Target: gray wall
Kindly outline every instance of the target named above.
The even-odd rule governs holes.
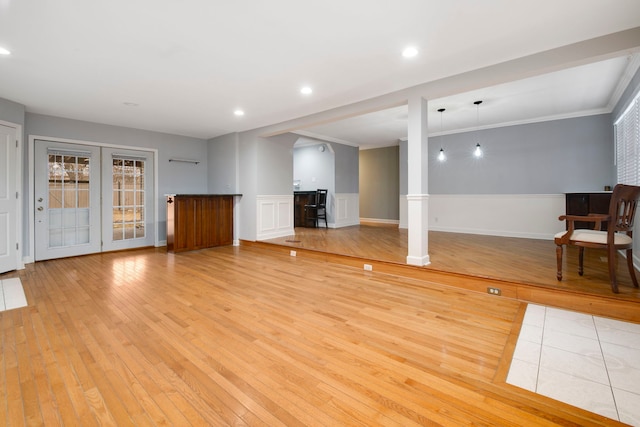
[[[429,194],[553,194],[580,191],[603,191],[604,185],[615,185],[613,133],[610,114],[599,115],[513,126],[429,138]],[[472,153],[477,141],[481,144],[484,154],[481,159],[474,158]],[[442,146],[447,154],[447,162],[438,162],[437,155]]]
[[[258,175],[257,190],[259,195],[291,195],[293,182],[293,146],[299,135],[291,134],[283,134],[267,138],[261,138],[257,146],[258,152]]]
[[[156,191],[158,198],[158,240],[166,240],[166,212],[164,194],[173,193],[204,193],[208,192],[207,183],[207,141],[200,139],[88,122],[56,117],[26,113],[26,134],[39,136],[60,138],[98,143],[157,149],[158,153],[158,187]],[[197,165],[186,163],[169,162],[169,158],[178,158],[197,159],[202,162]],[[25,185],[29,185],[31,177],[25,175]],[[27,175],[33,173],[26,168],[24,170]],[[30,239],[26,238],[24,243],[28,244]],[[30,155],[25,151],[25,157]]]
[[[399,167],[400,175],[399,179],[400,195],[408,195],[408,144],[407,140],[399,140]]]
[[[239,204],[240,225],[238,238],[246,240],[255,240],[256,236],[256,204],[258,173],[258,151],[257,147],[259,142],[255,132],[244,132],[239,135],[239,141],[238,162],[239,166],[238,175],[239,193],[242,194]]]
[[[328,147],[323,153],[317,149],[323,144],[327,146],[327,142],[320,145],[316,145],[297,147],[294,148],[293,164],[293,180],[300,180],[300,191],[314,191],[319,188],[324,189],[328,189],[331,193],[335,193],[335,166],[338,156],[334,154]]]
[[[238,164],[237,152],[239,148],[239,134],[233,133],[208,140],[208,187],[209,193],[239,193],[238,172],[237,168]]]
[[[335,189],[336,193],[348,193],[355,194],[359,193],[359,148],[335,143],[330,143],[331,146],[335,153]]]
[[[4,99],[0,98],[0,120],[10,122],[15,124],[24,125],[25,121],[25,107],[22,105],[9,100]]]
[[[359,175],[360,185],[360,218],[399,220],[399,146],[394,146],[379,149],[361,150],[359,155],[360,163],[360,171]]]

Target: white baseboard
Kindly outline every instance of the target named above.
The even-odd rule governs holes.
[[[290,236],[295,234],[295,230],[293,228],[289,229],[285,229],[272,232],[268,233],[262,233],[258,236],[256,240],[259,241],[267,240],[277,238],[283,237]]]
[[[426,255],[421,257],[407,256],[406,260],[408,265],[422,266],[429,265],[430,263],[430,259],[429,255]]]
[[[388,219],[370,218],[360,218],[360,222],[380,223],[381,224],[393,224],[397,225],[399,224],[399,220]]]
[[[361,224],[359,220],[354,220],[356,221],[348,222],[342,221],[338,224],[333,223],[329,223],[328,226],[330,228],[339,228],[352,226]]]
[[[546,233],[539,233],[521,232],[509,230],[499,230],[477,229],[469,228],[447,227],[430,226],[429,231],[447,232],[456,233],[469,234],[493,236],[504,237],[526,238],[531,239],[552,240],[554,236]]]

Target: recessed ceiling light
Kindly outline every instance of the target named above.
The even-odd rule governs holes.
[[[10,51],[2,47],[0,47],[0,55],[10,55],[11,53]]]
[[[126,106],[131,107],[135,107],[139,106],[139,104],[132,102],[124,102],[123,104]]]
[[[244,116],[244,111],[240,109],[236,109],[234,112],[235,115],[238,116]]]
[[[312,88],[308,86],[305,86],[301,88],[300,92],[305,95],[308,95],[312,93],[313,92]]]
[[[403,57],[407,58],[411,58],[417,56],[418,52],[417,48],[413,47],[408,47],[404,49],[402,53]]]

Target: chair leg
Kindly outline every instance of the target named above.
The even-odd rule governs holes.
[[[584,247],[579,247],[579,254],[578,259],[579,257],[578,274],[581,276],[583,276],[584,270]]]
[[[632,249],[627,249],[626,254],[627,259],[627,263],[634,287],[638,288],[639,287],[637,279],[635,273],[635,269],[633,264],[633,260]]]
[[[561,245],[557,245],[556,251],[557,265],[557,280],[560,281],[562,280],[562,266],[563,250],[563,246]]]
[[[609,272],[611,287],[613,293],[618,293],[618,289],[616,275],[616,251],[614,246],[611,246],[608,250],[608,264]]]

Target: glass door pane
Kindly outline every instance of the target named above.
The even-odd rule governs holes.
[[[145,160],[121,158],[113,158],[112,163],[113,198],[112,202],[113,216],[112,232],[114,241],[145,238]]]
[[[49,236],[48,243],[49,248],[66,247],[90,243],[90,195],[90,175],[91,159],[89,154],[69,154],[57,152],[48,152],[48,232]]]

